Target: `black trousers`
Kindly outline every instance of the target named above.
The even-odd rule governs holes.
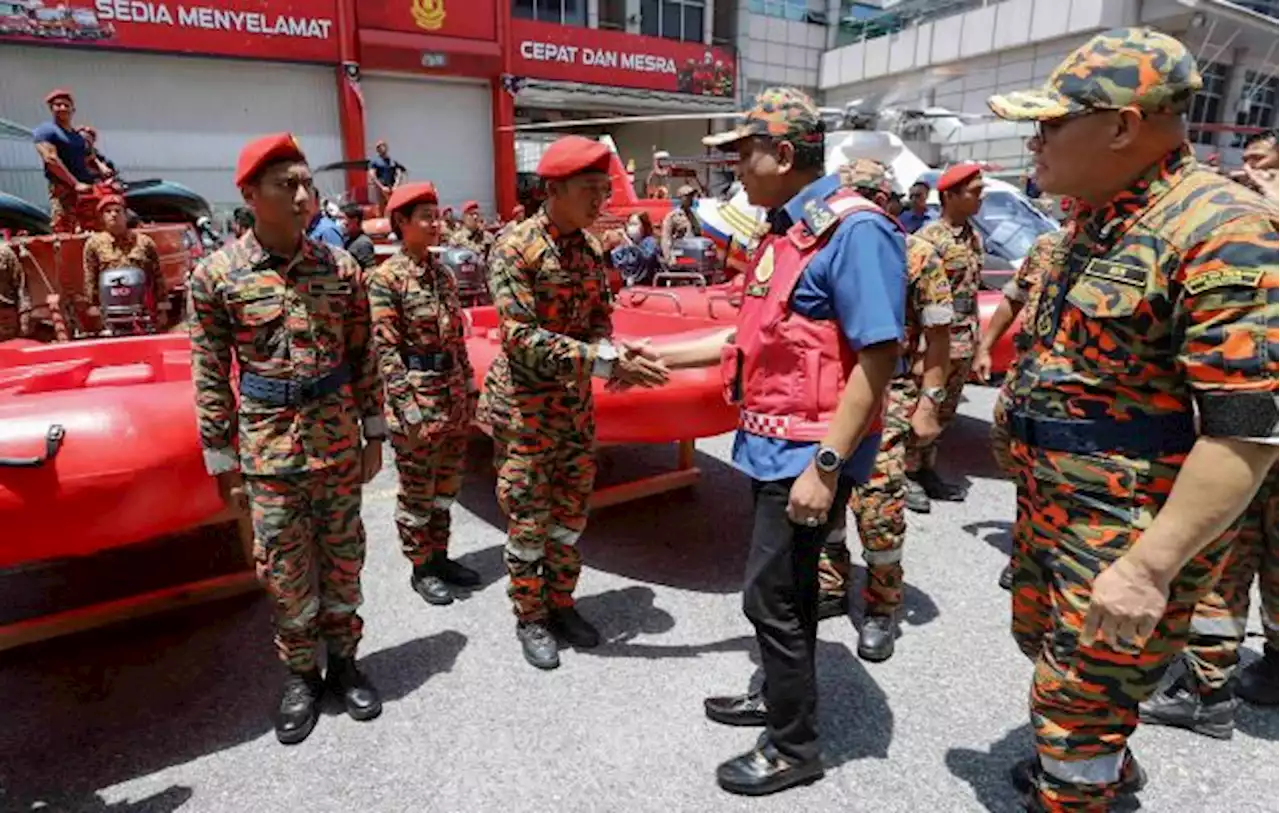
[[[755,628],[765,679],[763,691],[766,699],[768,738],[781,754],[796,760],[808,760],[819,756],[816,713],[817,703],[815,656],[819,588],[818,567],[821,549],[828,533],[838,525],[853,488],[853,481],[841,478],[825,525],[812,528],[792,523],[785,513],[794,479],[767,482],[753,481],[754,527],[746,571],[743,598],[744,612]]]

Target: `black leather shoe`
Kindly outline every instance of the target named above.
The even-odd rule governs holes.
[[[959,485],[949,483],[945,481],[932,469],[922,469],[917,474],[916,481],[931,500],[935,500],[956,502],[963,501],[967,495],[967,489]]]
[[[861,659],[872,662],[882,662],[888,660],[894,653],[897,625],[893,616],[871,615],[865,618],[859,634],[857,653]]]
[[[371,720],[379,716],[382,710],[382,703],[377,691],[357,667],[354,658],[347,658],[330,656],[326,677],[326,684],[330,691],[342,700],[348,714],[353,720],[362,721]]]
[[[427,603],[437,606],[444,606],[453,603],[454,596],[452,591],[442,578],[435,573],[430,564],[415,567],[410,582],[412,587]]]
[[[731,793],[750,796],[762,796],[813,782],[823,777],[824,771],[820,758],[804,762],[795,762],[780,754],[772,744],[765,743],[748,752],[721,764],[717,770],[717,780],[720,787]]]
[[[318,669],[306,673],[290,672],[284,683],[274,722],[277,739],[280,743],[288,745],[301,743],[309,736],[318,721],[320,701],[323,693],[323,685]]]
[[[1202,696],[1184,679],[1176,681],[1139,704],[1139,720],[1144,723],[1182,728],[1209,737],[1226,740],[1233,738],[1235,710],[1239,702],[1232,693],[1229,686],[1209,696]]]
[[[1262,706],[1276,706],[1278,702],[1277,695],[1278,667],[1277,650],[1267,645],[1264,649],[1264,657],[1239,671],[1234,690],[1236,696],[1252,704]]]
[[[1131,796],[1141,791],[1149,781],[1145,771],[1130,752],[1127,756],[1122,767],[1120,779],[1116,789],[1117,796]],[[1038,756],[1033,756],[1017,762],[1010,770],[1010,780],[1015,789],[1024,795],[1031,794],[1036,783],[1041,769]]]
[[[817,615],[818,620],[842,616],[847,616],[848,612],[847,594],[838,594],[823,592],[819,596]]]
[[[481,584],[481,577],[478,572],[446,557],[440,556],[431,563],[435,575],[448,584],[463,587],[475,587]]]
[[[545,670],[556,669],[560,664],[557,642],[544,622],[538,621],[518,622],[516,631],[525,659],[534,667]]]
[[[549,617],[549,625],[552,631],[573,647],[587,649],[598,647],[601,641],[599,631],[579,614],[576,608],[572,607],[551,609]]]
[[[1013,583],[1014,569],[1011,563],[1003,569],[998,579],[998,585],[1003,589],[1011,592]]]
[[[927,514],[931,512],[931,502],[929,496],[921,486],[913,480],[908,479],[907,490],[905,501],[906,507],[910,510],[915,513]]]
[[[762,693],[755,692],[746,694],[731,696],[719,696],[709,697],[704,700],[704,711],[709,720],[726,725],[742,727],[761,727],[766,725],[766,702]]]

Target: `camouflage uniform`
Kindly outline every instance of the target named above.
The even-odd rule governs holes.
[[[118,241],[108,232],[96,232],[85,241],[83,252],[83,295],[87,307],[100,305],[99,275],[102,271],[126,267],[136,267],[145,273],[151,285],[155,307],[168,299],[164,280],[161,274],[158,249],[152,237],[130,229],[124,239]]]
[[[910,372],[923,355],[921,339],[924,329],[952,323],[953,316],[950,284],[941,259],[930,243],[908,234],[907,239],[908,294],[906,301],[902,369],[890,383],[880,447],[868,482],[855,487],[851,501],[867,567],[867,581],[864,591],[865,615],[892,615],[901,603],[904,576],[901,559],[906,527],[905,515],[907,486],[905,463],[907,445],[912,434],[911,421],[919,397],[920,381]],[[823,595],[836,597],[845,595],[851,567],[847,545],[845,512],[838,511],[837,526],[826,539],[820,561],[820,588]],[[841,180],[846,186],[866,185],[870,170],[859,171],[860,160],[848,169],[842,167]]]
[[[479,406],[479,419],[494,430],[498,502],[509,520],[509,536],[504,557],[510,578],[509,593],[520,621],[545,620],[550,608],[571,608],[582,561],[575,544],[585,528],[596,469],[594,454],[595,432],[592,375],[596,343],[611,336],[611,295],[605,276],[605,262],[598,240],[587,232],[559,235],[544,210],[523,222],[495,246],[490,266],[492,296],[500,319],[502,349],[488,371]]]
[[[450,530],[450,509],[461,487],[468,434],[474,414],[472,394],[476,389],[464,339],[464,318],[454,277],[431,257],[421,263],[402,250],[369,273],[367,284],[373,330],[373,341],[386,391],[386,414],[399,475],[398,505],[395,518],[404,555],[418,568],[447,553]],[[425,420],[433,436],[429,446],[411,439]]]
[[[1065,260],[1063,249],[1066,231],[1052,231],[1038,237],[1014,276],[1002,289],[1002,295],[1012,303],[1017,303],[1021,308],[1022,321],[1016,324],[1013,342],[1016,353],[1009,369],[1016,368],[1017,360],[1031,342],[1031,332],[1028,326],[1032,317],[1036,313],[1044,276],[1050,267]],[[996,401],[990,435],[993,455],[1003,471],[1012,472],[1015,467],[1009,454],[1010,438],[1006,410],[1013,378],[1011,374],[1006,376]]]
[[[660,229],[660,248],[663,257],[669,257],[674,241],[685,238],[701,236],[701,227],[697,220],[696,216],[686,212],[681,208],[676,208],[664,216]]]
[[[385,429],[375,356],[369,347],[369,308],[358,266],[346,252],[306,239],[293,259],[268,254],[251,232],[203,260],[192,273],[190,284],[192,362],[199,433],[209,474],[241,470],[251,502],[258,576],[273,599],[276,613],[276,646],[280,659],[296,673],[315,669],[319,636],[329,640],[329,656],[353,657],[362,632],[360,575],[365,555],[365,537],[361,519],[361,424],[368,439],[380,439]],[[287,405],[245,394],[245,373],[277,381],[308,382],[324,393],[308,401],[303,395]],[[233,359],[242,378],[238,406],[231,378]]]
[[[77,208],[78,194],[74,188],[63,183],[50,181],[48,188],[51,229],[56,233],[74,233],[80,230]]]
[[[918,230],[914,235],[932,244],[941,258],[950,283],[955,316],[950,334],[950,360],[944,401],[938,405],[937,419],[944,432],[953,418],[971,369],[978,341],[979,321],[976,301],[985,254],[981,238],[969,223],[956,230],[943,220],[936,220]],[[906,471],[914,472],[935,467],[937,452],[936,441],[923,445],[914,440],[907,445]]]
[[[1030,706],[1041,767],[1036,779],[1036,808],[1053,811],[1103,811],[1112,808],[1141,701],[1152,693],[1171,660],[1186,642],[1194,606],[1207,593],[1228,551],[1229,537],[1219,538],[1197,553],[1170,584],[1166,612],[1142,650],[1079,640],[1095,577],[1130,549],[1164,504],[1196,436],[1193,404],[1199,408],[1201,435],[1271,440],[1276,433],[1277,349],[1277,227],[1275,210],[1231,181],[1198,168],[1189,146],[1174,150],[1102,207],[1077,215],[1078,227],[1066,248],[1066,259],[1049,270],[1032,324],[1032,341],[1013,374],[1008,408],[1018,491],[1012,608],[1014,638],[1035,664]],[[993,97],[988,104],[1002,118],[1050,120],[1089,108],[1134,105],[1149,113],[1185,111],[1201,82],[1194,60],[1179,41],[1147,29],[1116,29],[1099,35],[1066,59],[1042,90]]]
[[[447,241],[449,246],[469,249],[475,252],[482,262],[487,262],[495,243],[495,236],[483,228],[474,232],[464,226],[451,234]]]
[[[30,304],[23,267],[16,253],[6,244],[0,242],[0,341],[12,339],[25,333],[26,322]]]

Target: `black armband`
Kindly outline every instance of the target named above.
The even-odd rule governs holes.
[[[1201,394],[1197,399],[1201,415],[1201,435],[1210,437],[1231,438],[1274,438],[1278,433],[1278,415],[1276,393],[1272,392],[1251,391],[1247,392],[1214,392]]]

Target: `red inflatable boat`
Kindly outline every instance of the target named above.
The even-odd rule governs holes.
[[[0,528],[0,569],[25,561],[82,555],[144,540],[204,523],[223,510],[214,482],[204,471],[195,428],[188,338],[180,333],[154,336],[54,344],[15,341],[0,343]]]
[[[667,385],[654,389],[634,389],[623,392],[609,392],[600,381],[596,386],[597,435],[600,442],[612,444],[661,443],[707,437],[730,431],[737,425],[738,411],[724,401],[719,369],[717,365],[705,368],[674,371]],[[726,325],[709,319],[696,319],[618,307],[613,314],[615,338],[619,340],[650,338],[655,346],[721,331]],[[494,307],[471,308],[472,334],[468,341],[468,350],[479,385],[499,350],[498,318]]]

